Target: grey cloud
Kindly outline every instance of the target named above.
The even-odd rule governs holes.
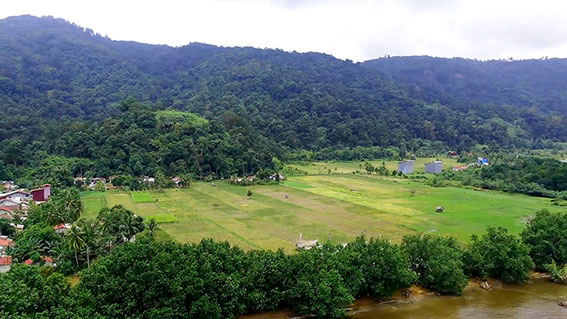
[[[547,15],[530,15],[532,16],[514,17],[493,17],[471,21],[465,24],[462,30],[462,37],[466,42],[477,45],[477,51],[483,51],[489,55],[497,55],[501,52],[517,51],[542,50],[567,44],[567,20],[562,16],[557,15],[553,16]]]

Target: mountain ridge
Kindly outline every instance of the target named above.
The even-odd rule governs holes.
[[[120,103],[130,97],[159,109],[168,108],[195,113],[209,120],[220,119],[228,110],[243,118],[256,131],[286,151],[333,149],[361,147],[395,147],[414,152],[419,149],[438,150],[468,150],[478,144],[506,148],[528,147],[552,147],[554,143],[567,141],[567,82],[561,79],[567,74],[567,60],[563,59],[484,62],[459,58],[452,59],[425,57],[391,57],[357,63],[318,53],[303,53],[247,47],[221,47],[199,43],[178,47],[112,40],[62,19],[21,16],[0,20],[0,115],[0,139],[19,143],[32,150],[31,141],[37,141],[48,155],[66,155],[50,148],[53,126],[64,122],[83,121],[90,122],[118,116]]]

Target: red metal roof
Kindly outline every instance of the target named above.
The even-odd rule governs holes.
[[[13,240],[8,238],[0,238],[0,246],[11,246],[13,242]]]
[[[43,255],[42,260],[47,263],[52,263],[54,262],[53,258],[52,258],[48,256],[44,256]]]
[[[10,256],[3,256],[5,257],[0,257],[0,266],[2,266],[11,265],[12,263],[12,257]]]
[[[28,259],[23,262],[28,265],[33,265],[33,260],[29,259]]]
[[[14,217],[8,214],[4,213],[3,213],[1,214],[0,215],[0,219],[6,219],[13,220],[14,218]]]
[[[65,224],[62,224],[54,226],[55,231],[56,230],[63,229],[67,229],[71,228],[67,225]]]

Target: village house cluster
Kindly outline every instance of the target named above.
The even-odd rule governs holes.
[[[0,184],[4,191],[0,193],[0,219],[4,219],[10,221],[10,225],[14,227],[18,231],[22,231],[24,227],[20,222],[26,219],[32,201],[36,204],[40,204],[46,202],[51,195],[51,186],[48,184],[43,185],[43,187],[28,191],[21,189],[11,181],[4,181]],[[8,248],[13,245],[13,240],[4,234],[0,234],[0,273],[6,272],[11,268],[12,262],[12,257],[7,254]],[[52,263],[52,260],[45,260],[46,265]],[[25,263],[33,263],[33,261],[29,260]]]

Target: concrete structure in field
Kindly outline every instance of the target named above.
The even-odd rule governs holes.
[[[402,172],[404,174],[409,174],[413,173],[414,169],[414,162],[411,160],[403,160],[405,161],[400,161],[398,164],[398,172]]]
[[[435,161],[431,163],[425,164],[425,172],[428,173],[439,174],[442,172],[443,166],[443,162],[441,161]]]

